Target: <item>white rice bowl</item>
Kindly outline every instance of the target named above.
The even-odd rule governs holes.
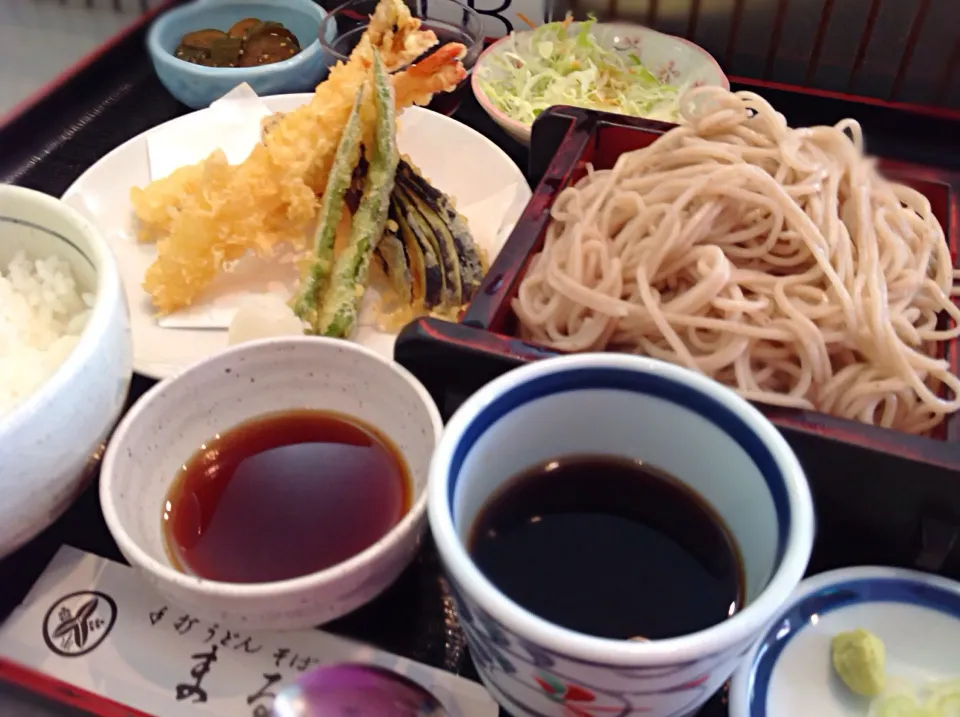
[[[0,497],[0,560],[59,518],[87,485],[97,455],[126,402],[132,371],[132,349],[128,310],[117,265],[108,244],[85,214],[57,199],[34,190],[0,183]]]
[[[0,415],[6,413],[45,382],[54,373],[74,348],[89,317],[94,297],[78,288],[69,263],[56,256],[31,260],[22,250],[16,254],[7,266],[0,266]]]

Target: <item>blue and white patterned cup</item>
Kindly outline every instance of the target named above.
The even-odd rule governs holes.
[[[431,461],[428,507],[431,528],[452,587],[472,655],[483,682],[497,701],[516,717],[679,717],[693,713],[727,680],[747,650],[790,595],[806,569],[814,538],[814,512],[807,480],[789,445],[761,413],[732,391],[699,374],[655,360],[628,355],[585,354],[542,361],[514,370],[484,387],[461,406],[448,425]],[[667,471],[699,493],[724,520],[736,540],[744,562],[746,606],[732,618],[694,634],[650,642],[619,641],[590,636],[554,625],[520,607],[488,581],[471,559],[464,544],[479,510],[506,479],[557,457],[576,454],[612,455],[644,460]],[[623,555],[623,570],[643,555]]]

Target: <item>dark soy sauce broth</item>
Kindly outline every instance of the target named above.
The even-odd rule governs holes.
[[[406,464],[393,444],[372,427],[346,415],[326,411],[300,410],[263,415],[215,436],[184,464],[169,492],[162,515],[164,535],[171,560],[180,570],[211,580],[243,583],[266,582],[303,576],[341,563],[372,545],[397,524],[410,507],[412,487]]]
[[[661,639],[688,634],[717,624],[735,613],[743,601],[743,578],[739,552],[726,526],[701,497],[663,471],[635,461],[605,456],[570,456],[553,461],[509,479],[482,509],[472,528],[467,548],[478,567],[498,589],[525,609],[557,625],[588,635],[613,639]]]

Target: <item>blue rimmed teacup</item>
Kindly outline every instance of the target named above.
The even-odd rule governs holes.
[[[694,713],[727,680],[746,651],[796,587],[807,566],[814,538],[814,511],[806,477],[786,441],[761,413],[731,390],[699,374],[652,359],[627,355],[584,354],[544,360],[515,370],[488,384],[461,406],[448,425],[431,461],[428,508],[430,522],[480,677],[499,703],[517,717],[619,716],[678,717]],[[498,590],[473,563],[465,544],[474,520],[492,495],[511,477],[559,457],[584,454],[623,457],[655,464],[699,494],[723,519],[739,548],[744,568],[745,607],[729,619],[698,632],[669,639],[644,642],[600,638],[562,628],[528,612]],[[623,555],[623,570],[643,555]]]

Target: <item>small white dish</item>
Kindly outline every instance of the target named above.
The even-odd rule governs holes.
[[[729,89],[729,81],[717,62],[707,51],[686,39],[669,35],[644,27],[623,23],[597,23],[591,32],[601,46],[636,54],[647,69],[662,82],[677,86],[696,86],[701,85],[718,86]],[[481,82],[485,80],[496,82],[498,71],[492,62],[493,58],[517,47],[521,55],[528,49],[534,29],[507,35],[490,46],[479,58],[471,76],[471,87],[479,103],[491,118],[514,139],[527,146],[530,142],[532,125],[511,118],[496,106],[482,88]],[[577,23],[573,23],[569,32],[576,32]]]
[[[154,310],[142,286],[144,274],[156,256],[155,245],[136,242],[135,218],[130,201],[130,188],[147,185],[152,180],[146,139],[151,133],[172,131],[209,133],[211,123],[219,122],[217,109],[209,108],[172,120],[131,139],[99,160],[68,188],[62,199],[85,212],[106,238],[117,259],[130,308],[133,335],[134,367],[138,373],[164,379],[229,346],[227,328],[165,328],[159,325]],[[436,187],[449,194],[467,217],[476,240],[493,261],[532,195],[522,172],[502,150],[478,132],[446,116],[418,107],[408,108],[399,119],[398,144],[401,152],[408,155]],[[391,359],[397,333],[379,330],[375,321],[361,317],[354,340]],[[312,93],[261,97],[271,112],[288,112],[311,100]],[[512,187],[507,197],[502,193]]]
[[[95,295],[91,314],[75,346],[49,378],[0,417],[0,558],[14,551],[57,519],[86,486],[91,462],[123,409],[132,373],[132,352],[128,312],[117,266],[102,234],[81,215],[56,198],[21,187],[0,184],[0,264],[5,269],[19,251],[33,261],[55,255],[68,263],[79,290]]]
[[[439,412],[424,387],[406,369],[368,349],[350,342],[314,337],[285,337],[241,344],[199,363],[148,391],[122,419],[105,453],[100,480],[101,505],[108,528],[124,556],[164,597],[192,613],[223,625],[249,630],[301,629],[331,621],[369,601],[390,585],[414,557],[426,524],[426,490],[429,461],[443,427]],[[364,551],[331,568],[295,579],[255,584],[215,582],[181,572],[172,566],[165,547],[161,519],[165,499],[182,463],[211,436],[266,413],[304,408],[328,410],[350,415],[380,430],[401,451],[414,484],[410,511],[385,536]]]
[[[885,643],[888,675],[919,686],[929,682],[960,678],[960,583],[920,572],[882,567],[858,567],[827,572],[802,581],[769,628],[744,659],[731,681],[729,697],[730,717],[865,717],[870,701],[853,695],[835,675],[831,662],[831,638],[840,632],[863,628],[877,635]]]

